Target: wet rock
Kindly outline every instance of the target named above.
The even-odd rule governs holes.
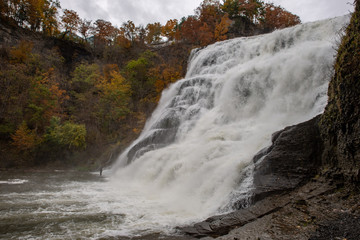
[[[228,214],[211,217],[204,221],[181,229],[185,233],[198,238],[209,236],[215,237],[227,234],[231,230],[235,228],[240,227],[280,210],[289,203],[289,198],[278,198],[279,194],[287,193],[307,182],[317,173],[321,164],[322,144],[317,123],[319,116],[313,119],[308,121],[294,126],[288,127],[274,134],[272,140],[272,146],[259,152],[254,158],[255,165],[254,176],[254,189],[252,201],[253,205],[245,209],[241,209]]]
[[[285,129],[274,134],[272,140],[273,144],[267,151],[265,156],[261,160],[256,162],[254,174],[254,188],[255,186],[253,201],[255,202],[273,194],[277,194],[294,189],[302,184],[306,183],[310,179],[317,173],[321,164],[321,156],[323,147],[318,126],[318,122],[319,116],[308,121],[294,126],[286,127]]]

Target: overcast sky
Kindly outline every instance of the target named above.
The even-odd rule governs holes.
[[[81,18],[85,18],[89,20],[94,20],[101,19],[109,21],[116,26],[120,26],[124,22],[131,20],[137,25],[141,24],[146,25],[147,23],[160,22],[164,25],[168,19],[180,19],[181,17],[194,14],[194,10],[199,6],[202,0],[60,0],[62,8],[75,10],[79,14]],[[307,22],[344,15],[353,11],[353,0],[272,0],[276,5],[280,5],[289,11],[300,16],[302,22]]]

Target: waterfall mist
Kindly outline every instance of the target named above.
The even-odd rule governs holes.
[[[336,41],[341,28],[349,22],[349,15],[338,18],[301,25],[264,35],[246,38],[239,38],[217,43],[192,53],[186,77],[170,86],[163,94],[158,106],[147,123],[139,138],[121,154],[109,173],[111,186],[116,189],[114,194],[121,196],[126,216],[133,216],[126,223],[134,229],[149,228],[161,228],[189,223],[230,209],[225,207],[237,196],[245,197],[251,186],[251,165],[253,156],[261,149],[270,145],[271,134],[283,128],[309,119],[321,113],[326,105],[328,83],[332,74],[332,66],[336,52]]]

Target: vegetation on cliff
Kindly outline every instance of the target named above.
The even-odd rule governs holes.
[[[325,150],[323,156],[323,161],[327,166],[338,168],[350,178],[360,180],[360,174],[360,120],[359,116],[360,112],[359,108],[360,100],[360,0],[355,1],[356,6],[355,11],[352,16],[350,24],[347,28],[344,36],[338,49],[338,53],[334,67],[335,73],[330,83],[328,92],[329,98],[328,104],[321,120],[320,126],[325,145]]]

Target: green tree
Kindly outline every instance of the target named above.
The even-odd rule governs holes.
[[[83,63],[77,66],[72,74],[72,81],[71,79],[72,88],[78,93],[82,93],[86,92],[95,85],[95,84],[97,80],[100,76],[100,67],[96,64],[91,64]]]
[[[102,129],[109,133],[113,132],[117,132],[118,128],[123,120],[128,116],[130,112],[131,86],[121,75],[118,71],[114,70],[110,70],[109,74],[106,74],[96,86],[99,91],[100,99],[97,108],[97,114],[98,120]]]
[[[74,150],[78,149],[82,149],[86,148],[86,129],[84,124],[76,124],[68,121],[62,124],[59,117],[53,117],[50,122],[50,126],[46,129],[46,133],[44,136],[44,140],[48,143],[55,145],[56,148],[66,148]]]
[[[132,91],[133,100],[138,101],[147,97],[150,98],[155,95],[156,92],[155,87],[155,83],[156,79],[154,79],[152,75],[149,71],[154,65],[153,60],[156,56],[156,54],[150,51],[146,51],[136,60],[131,60],[125,67],[124,73],[126,77],[130,82]]]

